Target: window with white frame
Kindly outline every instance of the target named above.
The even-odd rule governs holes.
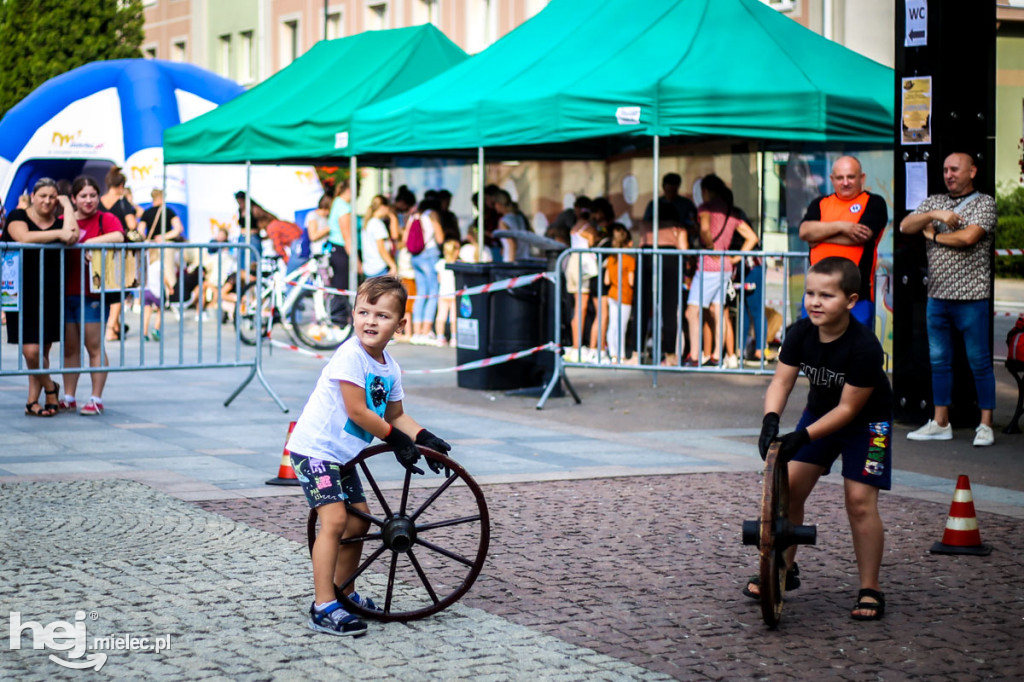
[[[492,44],[497,38],[498,0],[468,0],[466,17],[467,23],[467,52],[472,53],[482,51]]]
[[[282,21],[280,27],[280,68],[284,68],[293,62],[300,55],[300,44],[299,21],[296,17]]]
[[[388,16],[388,2],[369,2],[366,7],[366,11],[365,26],[366,30],[384,30],[388,28],[389,17]]]
[[[526,13],[528,18],[534,16],[547,6],[549,0],[526,0]]]
[[[172,42],[171,51],[171,60],[175,62],[187,62],[187,39],[179,39]]]
[[[416,0],[414,7],[414,11],[413,24],[424,24],[428,23],[439,26],[440,18],[439,0]]]
[[[239,33],[239,54],[238,77],[239,82],[245,84],[254,81],[255,65],[255,50],[253,36],[253,31],[248,31],[243,31]]]
[[[219,74],[230,79],[232,75],[232,39],[231,35],[221,35],[219,38],[219,58],[218,60]]]
[[[154,43],[142,47],[142,51],[144,58],[149,59],[156,59],[158,55],[158,46]]]
[[[761,0],[761,2],[781,12],[790,12],[796,9],[797,0]]]
[[[327,39],[330,40],[344,36],[343,14],[341,10],[336,10],[327,14],[326,35]]]

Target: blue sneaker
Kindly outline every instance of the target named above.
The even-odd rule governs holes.
[[[315,603],[311,604],[308,625],[313,630],[339,636],[351,636],[358,637],[366,634],[368,625],[343,609],[338,603],[334,602],[321,611],[316,610]]]

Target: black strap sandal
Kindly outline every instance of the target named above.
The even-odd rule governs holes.
[[[871,611],[870,615],[864,615],[851,612],[851,617],[855,620],[866,621],[879,620],[884,616],[885,608],[885,601],[883,593],[879,591],[865,588],[860,590],[858,594],[858,601],[853,610],[854,611]],[[877,600],[875,601],[864,601],[865,596]]]
[[[48,399],[44,406],[44,410],[51,411],[55,414],[59,411],[60,407],[59,402],[60,384],[56,382],[53,382],[53,389],[49,390],[43,390],[46,396],[54,395],[54,399],[51,403]]]
[[[785,590],[789,591],[797,589],[801,583],[799,576],[799,568],[795,562],[787,571],[786,576],[786,581]],[[750,591],[750,585],[760,587],[760,577],[756,575],[750,578],[742,591],[744,595],[756,600],[760,600],[760,594]]]
[[[55,416],[56,412],[42,406],[37,402],[26,403],[25,410],[25,415],[27,416],[47,418]]]

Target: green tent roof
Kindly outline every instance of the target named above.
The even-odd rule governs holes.
[[[423,25],[409,28],[365,32],[351,37],[319,42],[289,66],[247,92],[206,114],[164,132],[165,163],[313,162],[347,155],[337,147],[337,134],[346,130],[352,113],[377,100],[406,91],[465,59],[467,55],[433,25]]]
[[[894,71],[818,35],[756,0],[554,0],[541,12],[484,51],[398,97],[392,97],[357,112],[352,118],[347,145],[338,154],[421,152],[476,148],[520,147],[618,135],[719,136],[765,139],[892,144]]]

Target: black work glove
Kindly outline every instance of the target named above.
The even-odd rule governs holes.
[[[776,412],[771,412],[764,415],[762,423],[762,427],[758,442],[759,452],[763,461],[766,459],[768,451],[772,442],[778,436],[780,416]]]
[[[421,429],[415,438],[415,443],[440,453],[447,454],[451,449],[451,445],[426,429]],[[427,466],[436,474],[440,473],[443,467],[442,463],[427,458]],[[450,475],[450,471],[445,468],[446,475]]]
[[[423,475],[424,471],[415,465],[420,458],[420,454],[413,440],[406,434],[392,425],[390,433],[383,440],[394,449],[395,455],[398,462],[408,471],[416,474]]]
[[[788,461],[803,447],[807,445],[811,442],[807,429],[800,429],[791,433],[785,435],[779,438],[780,445],[779,458],[784,461]]]

